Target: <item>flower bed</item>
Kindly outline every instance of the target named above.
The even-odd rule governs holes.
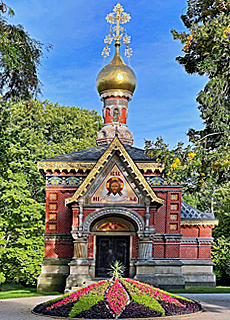
[[[107,293],[105,298],[107,303],[108,303],[109,308],[113,311],[116,316],[120,316],[119,315],[124,308],[126,306],[129,299],[128,295],[126,291],[122,285],[119,281],[120,280],[115,280],[115,282],[111,284],[111,285]]]
[[[123,279],[105,280],[99,281],[68,295],[66,295],[53,301],[52,300],[39,305],[34,308],[33,312],[45,315],[66,317],[73,318],[104,319],[121,318],[143,318],[164,316],[194,313],[201,309],[199,304],[189,299],[174,295],[147,284],[141,283],[132,279],[121,278]]]

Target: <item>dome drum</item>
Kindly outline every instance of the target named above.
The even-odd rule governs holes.
[[[108,125],[104,127],[98,132],[96,141],[98,146],[100,145],[109,144],[114,138],[117,133],[118,137],[122,143],[128,145],[132,145],[133,143],[133,136],[131,131],[125,126],[120,126]]]
[[[107,98],[111,97],[118,98],[124,97],[125,98],[129,101],[133,100],[132,99],[132,93],[130,91],[120,90],[116,90],[110,89],[112,90],[107,90],[100,92],[100,96],[102,101],[103,101]]]

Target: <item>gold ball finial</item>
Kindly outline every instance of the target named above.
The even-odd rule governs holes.
[[[115,44],[116,48],[115,54],[111,62],[102,69],[98,75],[96,82],[97,86],[97,89],[100,95],[103,91],[112,90],[118,90],[127,91],[133,94],[135,90],[136,84],[136,77],[134,71],[128,66],[124,62],[121,57],[119,53],[119,44]]]
[[[130,42],[130,38],[127,34],[125,29],[119,25],[124,24],[128,22],[131,18],[129,14],[125,13],[123,7],[118,3],[114,8],[112,13],[108,14],[106,17],[107,22],[115,25],[110,31],[109,35],[105,37],[106,48],[105,46],[102,53],[104,57],[109,55],[109,50],[108,45],[114,40],[115,49],[115,53],[113,58],[111,62],[102,69],[98,75],[96,83],[97,83],[97,89],[100,95],[106,91],[114,91],[119,90],[121,94],[125,91],[132,95],[134,92],[136,85],[136,77],[134,71],[128,66],[124,62],[121,57],[119,52],[119,48],[121,44],[121,38],[126,44],[126,48],[125,55],[129,58],[131,54],[132,50],[127,46]]]

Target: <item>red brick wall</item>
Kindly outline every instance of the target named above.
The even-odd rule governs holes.
[[[196,242],[197,243],[183,244],[181,246],[181,258],[184,259],[210,259],[211,257],[211,243],[206,242],[208,243],[203,242],[203,240],[199,240],[199,238],[207,237],[211,237],[212,233],[212,226],[203,226],[199,225],[201,226],[181,226],[181,231],[183,235],[183,237],[193,237]]]
[[[183,237],[198,237],[199,235],[199,230],[197,226],[181,226],[181,232],[183,235]]]
[[[46,224],[45,233],[69,233],[71,230],[72,222],[72,218],[71,213],[69,208],[65,206],[65,199],[73,195],[73,192],[67,192],[58,190],[58,191],[48,189],[46,193]],[[57,196],[56,200],[51,200],[50,196],[54,194]],[[56,219],[50,219],[50,214],[54,214],[56,215]],[[57,209],[51,209],[50,206],[51,204],[55,205]],[[50,227],[50,225],[54,226],[52,230]]]
[[[178,244],[169,244],[167,245],[166,243],[165,248],[165,258],[180,258],[180,245]]]
[[[164,242],[162,241],[157,241],[157,242],[155,241],[153,245],[153,257],[156,258],[164,258],[165,256],[165,249]]]
[[[211,245],[205,244],[200,244],[198,250],[198,258],[201,259],[210,259],[211,257]]]
[[[46,226],[45,233],[53,233],[55,238],[55,234],[64,233],[70,233],[72,224],[72,218],[71,213],[69,208],[65,206],[65,199],[73,195],[74,191],[70,192],[65,192],[63,188],[63,190],[52,190],[52,188],[48,188],[46,194]],[[73,255],[73,245],[72,240],[59,240],[58,238],[55,240],[45,240],[45,258],[71,258]],[[50,204],[54,204],[56,206],[55,209],[51,209]],[[55,194],[57,199],[51,199],[51,195]],[[50,219],[50,215],[54,215],[55,219]],[[50,227],[52,224],[53,228],[51,230]]]
[[[212,227],[210,226],[199,226],[199,236],[202,237],[211,237],[212,235]]]
[[[45,246],[45,258],[72,258],[73,256],[73,244],[70,244],[68,240],[68,244],[64,244],[64,242],[63,240],[57,241],[53,241],[47,240]]]
[[[94,236],[92,235],[90,235],[88,239],[88,258],[93,258],[94,244]]]
[[[182,243],[181,248],[181,259],[197,259],[198,255],[198,248],[196,244],[192,245],[183,245]]]
[[[132,238],[132,258],[136,258],[137,260],[138,256],[138,237],[137,235],[133,235]]]
[[[89,214],[93,212],[97,209],[99,208],[96,207],[91,209],[85,209],[84,207],[83,212],[83,222],[84,220]]]
[[[156,233],[165,233],[166,231],[166,223],[167,205],[167,193],[165,192],[156,192],[156,195],[160,198],[164,199],[165,200],[164,205],[159,208],[155,215],[154,220],[154,224],[156,227]]]

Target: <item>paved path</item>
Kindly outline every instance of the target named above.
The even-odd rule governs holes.
[[[181,316],[158,318],[156,319],[189,320],[230,320],[230,294],[184,294],[184,296],[194,299],[198,301],[204,306],[205,312],[198,314],[196,314]],[[10,299],[0,300],[0,320],[45,320],[49,319],[48,317],[33,315],[35,314],[30,313],[34,306],[44,301],[50,300],[54,296],[45,296],[41,297],[37,297]],[[54,320],[59,318],[53,317]]]

